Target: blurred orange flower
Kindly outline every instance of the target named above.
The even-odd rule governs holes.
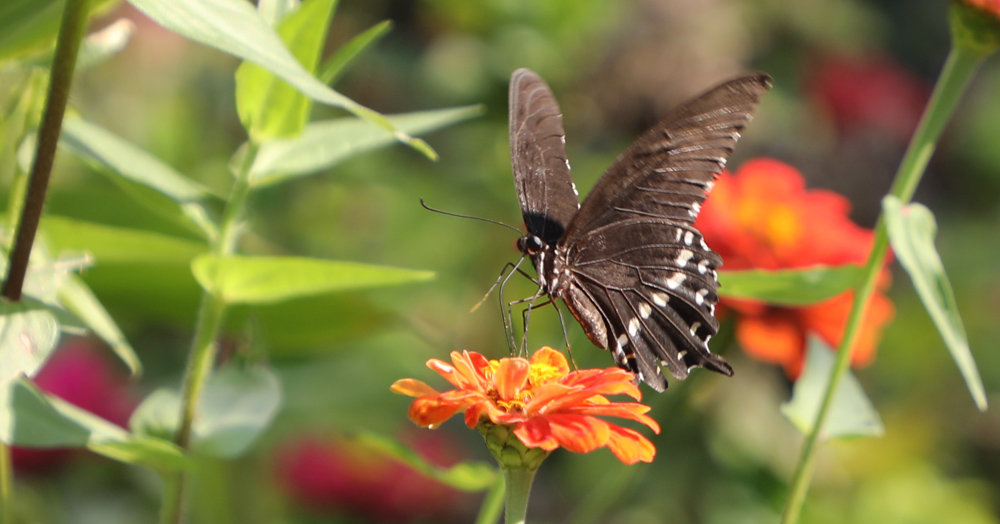
[[[969,5],[994,16],[1000,19],[1000,0],[962,0],[965,4]]]
[[[722,172],[696,223],[709,245],[724,258],[726,270],[756,269],[777,270],[823,265],[864,264],[873,243],[874,232],[854,224],[849,217],[850,203],[841,195],[826,190],[807,190],[802,175],[789,165],[771,159],[759,159],[745,163],[735,174]],[[797,308],[775,306],[752,300],[722,299],[721,306],[740,315],[735,336],[744,350],[753,357],[782,365],[789,377],[796,378],[801,370],[808,334],[815,334],[834,347],[839,342],[852,305],[853,291],[824,302]],[[893,305],[884,294],[877,292],[872,299],[852,356],[854,365],[863,365],[872,361],[881,331],[893,316]],[[884,271],[879,286],[883,290],[889,285],[889,273]]]
[[[428,367],[440,374],[457,388],[443,393],[416,379],[400,379],[393,384],[392,391],[417,398],[409,408],[409,418],[420,426],[435,427],[457,413],[464,412],[466,426],[471,427],[493,424],[513,428],[513,433],[524,446],[549,451],[562,447],[572,452],[585,453],[607,446],[623,463],[651,462],[656,452],[653,444],[636,431],[607,422],[597,416],[620,417],[640,422],[658,433],[659,425],[645,414],[651,408],[636,402],[611,402],[604,395],[624,394],[640,401],[641,395],[631,373],[615,368],[570,371],[566,358],[553,348],[542,347],[529,360],[517,357],[489,360],[475,352],[451,352],[452,365],[437,359],[427,361]]]

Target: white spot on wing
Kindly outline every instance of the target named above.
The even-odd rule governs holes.
[[[652,311],[651,306],[647,303],[643,302],[639,304],[639,312],[642,319],[648,319]]]
[[[675,261],[678,267],[684,267],[693,256],[695,254],[690,250],[686,249],[682,249],[678,254]]]
[[[707,264],[708,260],[703,260],[698,263],[697,268],[698,272],[702,274],[704,274],[708,271]]]
[[[691,206],[689,210],[689,214],[693,217],[697,216],[701,209],[700,203],[694,202]]]
[[[694,236],[692,232],[688,231],[684,236],[684,243],[687,245],[691,245],[693,241]]]
[[[690,333],[692,336],[696,336],[696,331],[700,328],[701,324],[698,320],[692,324],[690,329]]]
[[[638,319],[634,318],[629,320],[628,327],[628,331],[630,336],[635,337],[640,330],[640,323]]]
[[[683,283],[686,278],[686,274],[675,272],[666,282],[668,289],[677,289]]]
[[[618,336],[617,340],[618,348],[620,349],[627,345],[628,341],[628,338],[624,333]],[[621,354],[624,356],[624,353]]]
[[[669,297],[667,294],[658,292],[653,292],[652,295],[653,302],[660,307],[666,307]]]

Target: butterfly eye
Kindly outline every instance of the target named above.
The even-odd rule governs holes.
[[[533,236],[525,236],[518,239],[517,244],[517,248],[523,253],[530,256],[539,253],[543,248],[543,244],[541,239],[537,236],[531,235]]]

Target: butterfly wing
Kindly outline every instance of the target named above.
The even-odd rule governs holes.
[[[636,373],[653,388],[661,391],[667,384],[659,370],[662,362],[678,380],[686,377],[691,368],[699,365],[730,376],[733,370],[721,357],[711,354],[706,343],[719,327],[714,315],[718,286],[716,270],[723,263],[720,257],[708,248],[693,224],[703,202],[771,81],[767,75],[756,74],[729,81],[686,103],[637,140],[611,166],[584,201],[558,246],[566,255],[566,269],[573,273],[561,295],[592,341],[604,348],[610,347],[618,365]]]
[[[517,193],[526,228],[529,234],[538,236],[547,244],[554,245],[564,234],[566,227],[577,212],[579,204],[576,188],[570,177],[570,168],[565,150],[565,135],[559,106],[549,87],[538,75],[527,69],[519,69],[512,74],[509,92],[509,127],[512,165]]]

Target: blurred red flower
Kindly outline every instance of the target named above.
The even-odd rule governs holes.
[[[361,442],[340,438],[323,438],[315,436],[301,436],[280,447],[276,454],[276,466],[278,477],[286,492],[296,501],[312,510],[349,512],[369,522],[452,522],[468,516],[468,496],[415,471],[408,466],[367,447]],[[454,465],[458,459],[453,451],[455,446],[440,435],[436,434],[408,438],[408,443],[426,460],[444,467]]]
[[[976,8],[1000,19],[1000,0],[960,0],[966,4]]]
[[[113,369],[106,349],[99,347],[98,343],[88,339],[74,339],[60,347],[49,359],[33,380],[40,389],[125,428],[136,405],[136,399],[131,392],[127,376]],[[62,464],[73,455],[73,450],[34,449],[14,447],[12,453],[14,467],[21,471],[39,471],[53,468]]]
[[[624,463],[651,462],[656,453],[653,444],[637,431],[615,425],[598,417],[618,417],[637,421],[659,433],[659,425],[645,414],[651,408],[636,402],[611,402],[604,395],[625,394],[639,401],[641,395],[631,373],[617,368],[570,370],[565,355],[551,348],[543,347],[534,353],[530,360],[518,357],[489,360],[475,352],[451,352],[452,365],[433,358],[426,364],[457,388],[443,393],[416,379],[399,379],[391,386],[394,392],[416,397],[409,410],[409,418],[422,427],[435,427],[457,413],[463,412],[466,424],[470,429],[484,422],[513,428],[513,433],[524,446],[551,451],[559,447],[578,453],[586,453],[606,446]]]
[[[872,246],[874,233],[851,222],[849,215],[849,202],[839,194],[823,190],[806,190],[803,175],[789,165],[769,159],[758,159],[746,163],[734,174],[725,171],[721,174],[696,223],[709,245],[723,257],[726,270],[757,269],[773,270],[799,268],[820,265],[864,264]],[[739,315],[736,331],[737,340],[749,355],[765,361],[781,364],[790,378],[796,378],[801,369],[808,334],[815,334],[834,347],[839,342],[852,305],[853,292],[848,292],[827,301],[803,307],[779,307],[752,300],[721,299],[720,315],[729,309]],[[852,356],[854,365],[864,365],[872,361],[881,331],[893,316],[893,306],[887,297],[878,291],[872,299]],[[884,270],[879,287],[884,290],[889,285],[889,272]]]
[[[827,111],[840,132],[850,132],[874,127],[890,134],[902,142],[908,141],[921,117],[931,90],[922,79],[892,60],[883,56],[865,56],[861,57],[831,56],[817,59],[806,78],[806,90],[813,100]]]

